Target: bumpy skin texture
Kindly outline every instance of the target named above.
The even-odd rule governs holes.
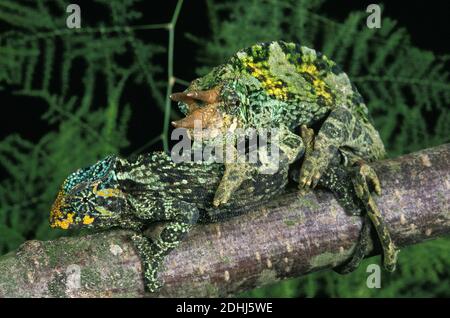
[[[314,148],[312,152],[305,160],[301,174],[300,183],[305,186],[315,186],[333,156],[342,155],[348,161],[353,163],[361,159],[370,161],[382,158],[385,154],[384,146],[369,117],[368,111],[361,96],[346,74],[332,61],[325,56],[311,49],[294,44],[278,41],[258,44],[238,52],[225,63],[213,69],[209,74],[193,81],[186,91],[191,95],[182,97],[175,95],[174,99],[180,101],[180,109],[188,114],[187,118],[173,124],[177,127],[193,128],[193,119],[201,119],[204,128],[210,128],[218,124],[225,130],[232,125],[245,128],[287,128],[290,132],[302,125],[315,128],[316,132]],[[210,102],[195,98],[197,92],[217,91],[215,99]],[[204,110],[203,116],[198,115]]]
[[[315,50],[292,43],[276,41],[257,44],[238,52],[222,65],[216,67],[208,74],[193,81],[185,92],[173,94],[172,99],[180,102],[179,107],[188,116],[172,124],[176,127],[182,127],[192,130],[196,121],[201,123],[203,131],[202,138],[215,139],[214,129],[229,133],[238,127],[247,128],[278,128],[284,133],[278,145],[286,153],[294,153],[291,158],[295,158],[295,151],[290,151],[290,146],[282,141],[292,139],[296,129],[314,129],[311,149],[307,151],[300,171],[299,184],[301,189],[314,188],[328,168],[331,162],[336,160],[346,167],[355,167],[352,181],[358,197],[362,201],[383,245],[385,268],[394,271],[396,259],[396,251],[380,213],[373,200],[370,193],[372,187],[378,195],[381,191],[380,183],[375,174],[366,163],[383,158],[385,154],[384,146],[378,133],[374,127],[361,96],[346,74],[331,60]],[[226,164],[225,173],[215,194],[214,205],[219,206],[231,198],[234,190],[246,177],[242,166],[238,167],[233,164]]]
[[[250,211],[282,192],[288,180],[288,159],[282,152],[280,156],[280,168],[272,174],[261,174],[257,169],[261,166],[255,162],[249,179],[242,183],[228,202],[219,208],[212,205],[213,198],[224,172],[224,165],[217,163],[193,162],[174,163],[166,153],[153,153],[140,156],[133,160],[127,160],[114,156],[110,156],[89,167],[76,171],[66,179],[51,211],[50,226],[65,229],[76,227],[84,227],[98,229],[107,229],[115,227],[134,230],[136,234],[132,237],[143,261],[146,284],[150,291],[155,291],[161,284],[157,277],[160,264],[164,257],[181,242],[187,232],[198,222],[215,222]],[[160,233],[149,238],[143,234],[148,227],[161,221],[164,225]]]

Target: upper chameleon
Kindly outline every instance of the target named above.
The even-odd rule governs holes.
[[[356,192],[376,229],[383,246],[385,267],[391,271],[395,268],[396,250],[380,213],[370,194],[370,185],[377,194],[381,194],[381,186],[375,172],[365,163],[383,158],[385,154],[384,146],[378,132],[374,127],[366,106],[361,96],[346,74],[331,60],[324,55],[312,49],[293,43],[275,42],[260,43],[239,51],[231,57],[223,64],[216,67],[206,75],[193,81],[184,92],[172,94],[171,99],[179,102],[179,107],[187,116],[181,120],[171,123],[176,127],[182,127],[190,130],[200,126],[202,140],[209,140],[226,135],[228,141],[236,128],[278,128],[278,146],[288,157],[291,164],[298,156],[298,149],[291,146],[298,144],[298,136],[294,131],[300,127],[300,134],[307,144],[299,178],[299,188],[314,188],[326,171],[332,161],[340,161],[343,166],[356,168],[357,172],[352,181]],[[216,191],[213,203],[218,206],[227,202],[242,182],[248,178],[251,165],[231,163],[226,162],[224,175]]]
[[[257,44],[239,51],[223,64],[214,68],[210,73],[193,81],[185,92],[172,94],[172,99],[179,102],[179,108],[188,116],[180,120],[172,123],[175,127],[194,128],[195,121],[199,121],[203,130],[203,139],[216,135],[210,133],[216,129],[225,132],[237,127],[248,128],[281,128],[280,148],[288,155],[290,146],[283,142],[291,138],[282,137],[300,126],[316,129],[314,150],[307,154],[301,172],[300,182],[302,186],[315,186],[333,156],[342,155],[343,160],[352,164],[361,160],[370,161],[382,158],[385,154],[384,146],[369,116],[367,108],[361,96],[346,74],[331,60],[324,55],[314,50],[297,44],[277,41]],[[216,194],[215,205],[226,202],[234,189],[228,185],[226,173]],[[227,166],[229,176],[240,175],[245,178],[241,167],[231,164]]]

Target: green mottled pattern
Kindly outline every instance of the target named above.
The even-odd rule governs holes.
[[[212,205],[213,197],[224,171],[224,165],[219,163],[193,162],[174,163],[169,156],[161,152],[157,152],[140,156],[132,161],[120,159],[116,169],[116,173],[121,188],[129,197],[131,208],[137,211],[153,211],[160,208],[157,202],[169,199],[182,201],[194,205],[200,210],[201,220],[218,220],[242,213],[249,209],[254,205],[264,202],[282,191],[287,182],[287,168],[285,155],[281,154],[280,169],[274,174],[258,174],[256,165],[251,179],[246,180],[236,192],[229,202],[218,208]]]

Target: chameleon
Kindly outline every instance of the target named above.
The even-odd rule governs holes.
[[[200,127],[201,143],[207,143],[223,136],[216,131],[231,133],[235,128],[250,129],[278,128],[281,138],[277,145],[281,149],[295,158],[295,150],[282,141],[298,139],[298,130],[309,138],[309,145],[306,149],[298,177],[299,188],[304,191],[315,188],[333,160],[337,160],[345,167],[354,168],[351,179],[356,194],[366,211],[366,216],[371,221],[365,222],[366,226],[373,225],[383,248],[383,262],[386,270],[395,271],[398,250],[391,239],[389,231],[373,198],[372,192],[381,195],[381,184],[375,172],[368,163],[385,157],[386,153],[383,143],[360,93],[344,71],[333,61],[323,54],[315,50],[298,44],[281,41],[273,41],[256,44],[237,52],[222,64],[213,68],[209,73],[192,81],[185,91],[172,94],[171,99],[177,102],[180,109],[186,116],[180,120],[172,122],[173,127],[186,129],[195,136],[196,125]],[[212,200],[215,207],[227,203],[241,183],[249,177],[249,165],[226,162],[224,174]],[[363,229],[363,233],[369,233],[368,229]]]
[[[138,156],[132,159],[125,159],[115,155],[110,155],[90,166],[79,169],[71,174],[65,179],[53,205],[49,219],[51,227],[63,229],[85,228],[95,230],[107,230],[115,228],[132,230],[131,238],[141,258],[146,288],[150,292],[156,291],[164,284],[158,277],[164,257],[178,246],[195,224],[218,222],[250,212],[270,201],[288,190],[290,158],[281,152],[279,169],[270,174],[260,174],[261,162],[253,165],[252,178],[244,181],[231,198],[229,202],[218,207],[213,205],[212,200],[225,168],[223,164],[212,162],[185,162],[175,163],[169,155],[163,152],[156,152]],[[320,186],[333,192],[337,200],[349,210],[360,214],[363,208],[354,202],[355,192],[351,185],[348,170],[340,164],[332,163],[319,181]],[[301,138],[297,147],[301,156],[307,148]],[[163,227],[158,232],[148,231],[153,225],[162,223]],[[358,257],[363,258],[365,250],[361,250]]]

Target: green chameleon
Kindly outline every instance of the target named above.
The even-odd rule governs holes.
[[[278,128],[280,140],[277,147],[294,158],[296,150],[289,145],[297,138],[296,129],[300,129],[300,135],[308,140],[305,154],[298,179],[300,188],[304,190],[315,187],[333,160],[338,160],[343,166],[353,167],[355,171],[351,178],[356,194],[364,206],[368,217],[372,223],[383,247],[383,259],[385,268],[390,271],[395,270],[397,250],[383,221],[382,216],[371,195],[370,188],[374,189],[375,193],[381,194],[381,186],[375,172],[367,163],[385,157],[385,149],[378,132],[374,127],[366,106],[361,96],[346,74],[331,60],[324,55],[312,49],[292,43],[276,41],[257,44],[238,52],[221,65],[216,67],[208,74],[191,82],[186,91],[173,94],[171,99],[179,102],[179,107],[186,117],[171,124],[175,127],[188,129],[194,136],[199,135],[197,127],[200,127],[202,142],[207,143],[218,138],[217,131],[222,132],[221,136],[227,136],[238,128]],[[243,181],[252,176],[248,173],[252,166],[231,161],[225,163],[225,171],[214,197],[213,203],[216,207],[227,202]],[[363,233],[368,233],[368,229],[364,229]]]
[[[281,152],[279,157],[280,163],[279,169],[270,174],[262,174],[259,170],[263,165],[255,162],[251,174],[254,178],[245,180],[228,202],[220,207],[213,206],[212,202],[215,191],[223,174],[224,164],[210,162],[186,162],[174,163],[170,156],[159,151],[128,160],[114,156],[109,156],[91,166],[78,170],[67,177],[62,186],[53,205],[50,217],[50,225],[55,228],[67,229],[80,227],[98,229],[124,228],[132,230],[136,233],[132,237],[142,260],[147,289],[152,292],[157,290],[162,284],[158,279],[158,272],[163,258],[181,242],[188,231],[198,222],[215,222],[253,210],[281,193],[288,182],[289,159]],[[159,222],[165,224],[159,234],[146,233],[147,228]],[[298,144],[299,153],[303,154],[303,142]]]

